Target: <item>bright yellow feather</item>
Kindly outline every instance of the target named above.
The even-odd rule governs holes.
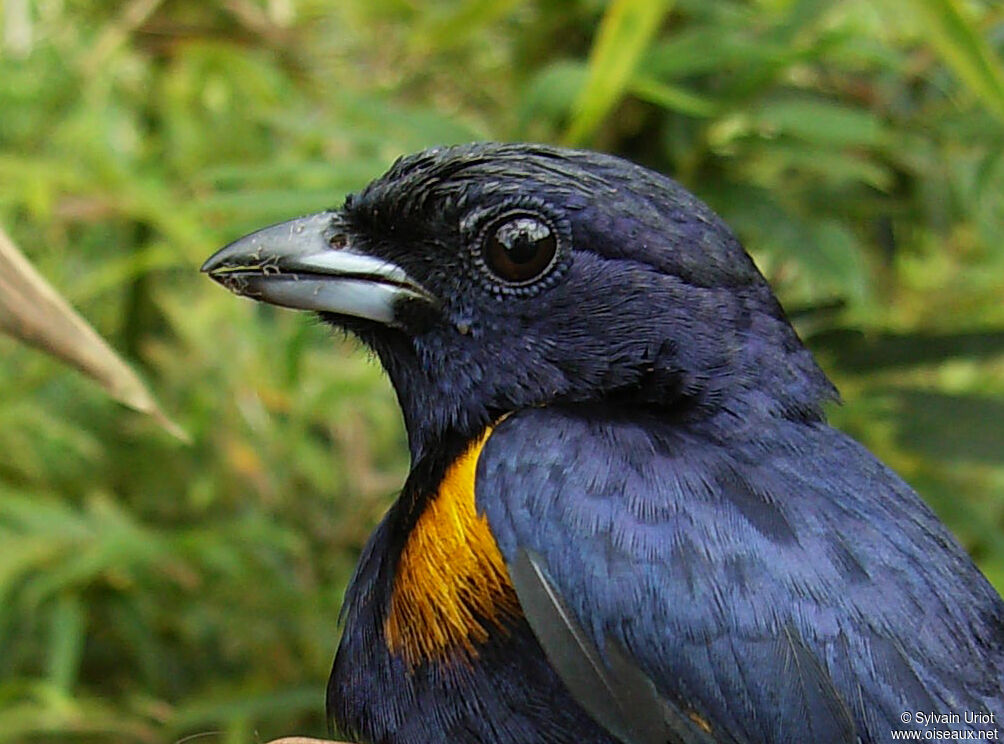
[[[477,656],[477,645],[488,641],[490,626],[505,633],[505,621],[519,616],[520,610],[506,567],[485,518],[476,514],[474,499],[475,468],[481,450],[490,433],[491,428],[449,467],[437,491],[428,502],[409,536],[401,554],[384,629],[388,646],[414,666],[428,660],[463,655],[469,659]]]

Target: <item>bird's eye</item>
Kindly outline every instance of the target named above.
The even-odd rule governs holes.
[[[556,237],[550,225],[535,217],[528,215],[509,215],[486,232],[482,253],[485,264],[495,275],[509,283],[521,284],[529,282],[541,275],[553,264],[558,246]]]

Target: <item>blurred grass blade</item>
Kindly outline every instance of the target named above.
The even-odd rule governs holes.
[[[653,78],[643,76],[635,78],[631,83],[630,88],[631,93],[641,99],[658,105],[665,109],[679,112],[696,117],[707,117],[714,116],[718,110],[717,104],[707,98],[693,93],[680,87],[661,82]]]
[[[52,609],[50,622],[51,626],[47,665],[49,681],[56,689],[69,694],[76,682],[82,656],[86,626],[85,610],[81,599],[76,595],[67,593],[57,599]]]
[[[588,139],[626,90],[640,58],[649,46],[671,4],[668,0],[613,0],[601,21],[589,58],[587,80],[576,101],[571,122],[564,138],[567,144],[580,145]]]
[[[846,373],[861,374],[886,370],[909,370],[927,366],[940,365],[953,360],[986,361],[1004,355],[1004,330],[990,329],[983,331],[944,333],[935,331],[925,331],[901,333],[878,330],[846,327],[831,327],[807,339],[813,352],[825,354],[830,364]]]
[[[167,431],[184,442],[188,439],[184,431],[164,414],[138,376],[38,273],[0,227],[0,330],[61,359],[99,382],[110,395],[127,406],[151,416]]]
[[[886,141],[887,135],[878,116],[870,111],[821,99],[767,100],[755,114],[758,125],[771,133],[790,135],[804,141],[830,147],[879,147]]]
[[[907,4],[916,9],[923,20],[919,27],[928,35],[930,41],[954,72],[998,119],[1004,122],[1004,67],[990,46],[966,16],[958,0],[907,0]]]

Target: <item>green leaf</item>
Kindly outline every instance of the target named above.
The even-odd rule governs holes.
[[[747,69],[773,63],[791,53],[788,48],[759,37],[748,38],[741,33],[731,33],[720,26],[685,28],[675,32],[667,38],[658,40],[645,54],[637,67],[640,72],[663,79],[678,79],[684,77],[727,71],[741,67]]]
[[[564,138],[567,144],[578,145],[588,140],[608,113],[627,90],[638,61],[650,44],[671,4],[668,0],[614,0],[608,8],[602,20],[590,53],[588,78],[575,104],[572,120]]]
[[[893,400],[897,442],[903,448],[920,454],[926,458],[934,458],[957,462],[975,462],[999,466],[1004,465],[1004,431],[999,424],[1004,418],[1004,404],[997,399],[982,395],[952,394],[928,390],[889,389],[888,393]]]
[[[542,68],[527,85],[523,94],[519,112],[518,127],[521,132],[526,132],[532,124],[544,120],[551,122],[559,122],[574,108],[576,92],[583,89],[588,76],[588,70],[579,60],[559,60]]]
[[[905,4],[921,15],[923,21],[919,27],[955,74],[998,119],[1004,122],[1004,65],[967,17],[959,0],[905,0]]]
[[[942,333],[926,331],[899,333],[869,329],[835,328],[808,339],[808,344],[814,351],[825,353],[830,363],[845,372],[858,374],[893,369],[908,369],[936,365],[952,359],[989,360],[1004,354],[1004,331],[992,329],[984,331]]]
[[[652,78],[644,77],[637,77],[631,82],[630,89],[631,93],[641,99],[660,106],[665,109],[679,112],[697,117],[709,117],[714,115],[719,108],[714,102],[680,87],[661,82]]]
[[[766,102],[758,111],[757,120],[765,134],[785,134],[810,142],[834,146],[877,146],[886,140],[886,134],[879,118],[870,111],[824,100],[782,100]]]
[[[79,597],[73,594],[65,594],[57,599],[53,608],[50,620],[51,624],[51,637],[48,661],[48,675],[50,682],[57,688],[69,693],[76,679],[83,649],[86,622],[84,608]]]

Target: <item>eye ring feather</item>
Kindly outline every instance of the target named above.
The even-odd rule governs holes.
[[[476,266],[482,273],[487,288],[495,294],[510,295],[531,295],[555,283],[564,272],[570,257],[570,227],[562,216],[554,214],[547,206],[535,198],[525,197],[475,212],[464,221],[467,231],[473,238],[470,243],[472,257]]]
[[[482,234],[481,254],[486,267],[498,278],[514,286],[528,285],[547,272],[557,258],[558,240],[554,230],[549,223],[530,213],[513,212],[502,216],[489,225]]]

